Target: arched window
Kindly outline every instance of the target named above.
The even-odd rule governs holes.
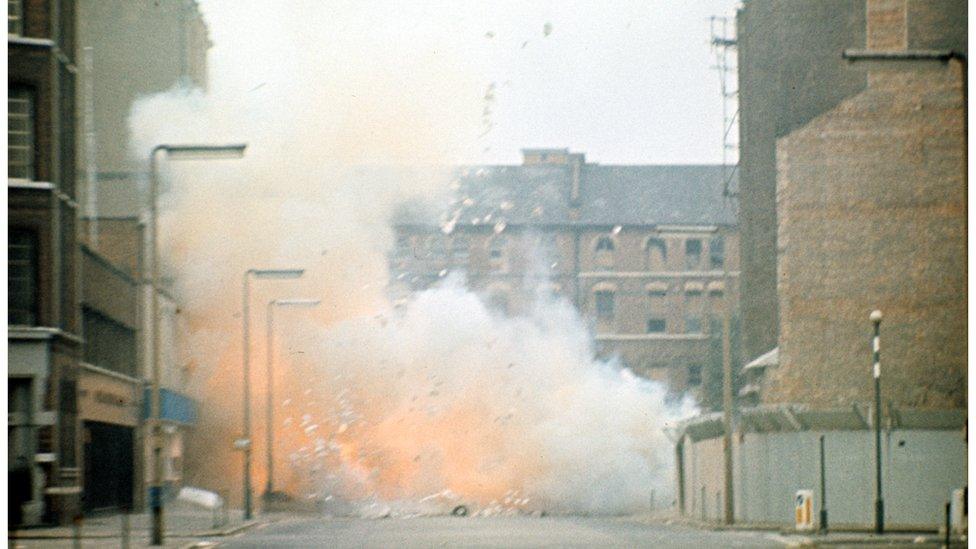
[[[667,270],[667,247],[665,241],[659,238],[649,238],[646,244],[645,250],[647,261],[647,269],[650,271],[662,271]]]
[[[597,268],[601,270],[610,270],[614,265],[614,256],[615,244],[613,239],[608,236],[600,236],[595,243],[595,263]]]
[[[689,239],[685,241],[685,265],[688,270],[697,270],[701,268],[702,250],[702,241],[699,239]]]
[[[614,315],[615,301],[615,293],[611,290],[599,290],[594,293],[595,312],[598,318],[603,319],[612,319]]]
[[[607,251],[611,252],[614,251],[615,247],[613,240],[609,237],[604,236],[598,239],[596,245],[596,252]]]

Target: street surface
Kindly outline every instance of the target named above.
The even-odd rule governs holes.
[[[770,533],[705,531],[677,525],[644,524],[632,519],[616,517],[548,517],[542,518],[520,517],[441,517],[368,519],[300,517],[287,519],[263,525],[234,537],[217,540],[221,548],[310,547],[394,547],[399,548],[422,547],[653,547],[782,547],[783,543]]]

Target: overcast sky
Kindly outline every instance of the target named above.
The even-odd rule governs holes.
[[[422,76],[408,85],[437,86],[442,79],[458,95],[470,97],[471,112],[459,134],[472,141],[458,159],[466,163],[518,163],[523,147],[567,147],[587,154],[588,160],[608,164],[667,163],[718,163],[721,159],[721,95],[709,39],[709,15],[733,16],[737,0],[547,2],[543,1],[467,2],[462,1],[368,2],[202,0],[201,5],[214,45],[210,53],[212,80],[223,86],[237,87],[244,93],[256,87],[274,101],[286,101],[298,75],[324,71],[339,79],[368,81],[368,72],[405,66]],[[350,87],[349,95],[369,94],[369,86]],[[291,64],[291,73],[280,67]]]

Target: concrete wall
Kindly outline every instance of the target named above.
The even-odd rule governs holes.
[[[814,511],[817,518],[823,501],[819,478],[819,435],[825,435],[828,521],[833,527],[874,525],[875,457],[873,430],[854,431],[744,433],[733,438],[734,488],[736,521],[740,523],[767,524],[790,526],[794,524],[793,498],[798,489],[812,489],[815,493]],[[967,484],[967,448],[960,430],[893,430],[882,432],[883,491],[886,526],[936,528],[944,521],[943,507],[953,490]],[[686,516],[709,521],[721,521],[721,502],[723,457],[721,437],[694,442],[685,437],[684,456]],[[703,489],[705,494],[704,513],[700,502]]]

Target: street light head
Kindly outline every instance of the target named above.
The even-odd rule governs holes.
[[[304,274],[304,269],[251,269],[247,271],[257,278],[268,279],[294,279],[299,278]]]
[[[882,319],[882,312],[879,310],[875,310],[871,312],[870,316],[870,320],[874,323],[880,323]]]
[[[195,145],[188,144],[182,145],[161,145],[157,148],[164,151],[170,158],[176,160],[183,160],[228,159],[238,159],[243,157],[247,144],[243,143],[236,144],[214,145],[201,144]]]
[[[321,300],[313,299],[280,299],[274,301],[273,304],[279,306],[306,307],[310,308],[317,306],[321,303]]]

